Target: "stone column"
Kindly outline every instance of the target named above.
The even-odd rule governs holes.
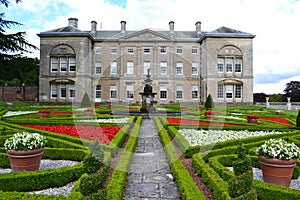
[[[291,110],[291,102],[290,101],[291,97],[287,97],[287,102],[288,100],[287,105],[287,109],[290,110]]]
[[[266,108],[270,108],[269,97],[266,97]]]

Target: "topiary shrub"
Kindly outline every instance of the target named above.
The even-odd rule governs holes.
[[[102,165],[101,161],[100,161],[95,157],[91,156],[93,155],[89,155],[85,157],[83,161],[83,168],[85,173],[90,174],[94,173],[98,171]]]
[[[300,128],[300,111],[299,109],[296,121],[296,127]]]
[[[209,94],[207,98],[204,107],[205,105],[206,110],[212,110],[214,107],[214,103],[212,98],[210,94]]]
[[[87,93],[85,93],[81,102],[81,107],[91,107],[92,105],[90,98]]]
[[[233,199],[246,200],[253,200],[257,199],[255,192],[252,189],[253,173],[252,171],[251,160],[247,154],[247,150],[240,144],[237,151],[238,156],[238,160],[234,161],[233,162],[233,168],[235,175],[235,177],[231,178],[228,182],[228,190],[229,194]]]

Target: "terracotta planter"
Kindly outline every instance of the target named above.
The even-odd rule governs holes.
[[[207,114],[205,115],[206,119],[210,120],[214,120],[214,115],[212,114]]]
[[[11,103],[7,103],[6,106],[8,108],[12,108],[13,106],[13,104]]]
[[[259,163],[260,161],[263,176],[263,180],[266,182],[287,187],[289,187],[293,173],[293,171],[297,161],[297,159],[286,160],[274,159],[269,159],[263,156],[259,156]]]
[[[50,115],[50,113],[38,113],[38,116],[41,118],[48,118]]]
[[[93,110],[85,110],[84,113],[85,116],[92,116],[93,114]]]
[[[277,111],[276,114],[277,115],[282,115],[282,112],[281,111]]]
[[[249,118],[247,119],[248,123],[255,124],[259,123],[258,122],[258,119],[253,119]]]
[[[39,170],[40,166],[40,164],[43,152],[44,152],[44,148],[39,148],[41,149],[25,150],[17,150],[19,151],[13,150],[7,150],[7,153],[10,160],[10,164],[13,172],[28,171],[34,171]]]

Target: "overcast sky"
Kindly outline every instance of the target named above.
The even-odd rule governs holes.
[[[246,32],[256,35],[253,42],[254,48],[254,92],[258,93],[262,92],[267,94],[282,93],[285,87],[285,84],[291,81],[300,81],[300,57],[298,48],[300,47],[300,32],[299,28],[300,12],[300,0],[294,0],[194,0],[83,0],[22,0],[20,4],[11,3],[8,9],[0,5],[1,11],[5,13],[5,19],[19,22],[25,25],[17,28],[27,32],[27,40],[34,45],[39,46],[39,38],[36,33],[67,26],[69,17],[78,18],[79,29],[84,30],[90,30],[91,26],[90,21],[95,20],[98,24],[98,30],[101,25],[103,30],[120,30],[120,21],[125,20],[127,23],[126,30],[140,30],[146,28],[152,28],[168,30],[168,25],[169,21],[175,21],[175,30],[195,30],[195,22],[202,21],[202,31],[211,31],[220,27],[224,26]],[[30,57],[39,57],[39,52],[34,52]],[[15,28],[10,31],[15,31]]]

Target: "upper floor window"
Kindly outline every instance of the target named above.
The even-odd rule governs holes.
[[[223,73],[224,71],[224,58],[218,58],[217,61],[217,67],[218,73]]]
[[[117,54],[117,47],[111,47],[110,52],[111,50],[111,54]]]
[[[240,58],[236,58],[235,61],[235,72],[242,72],[242,59]]]
[[[102,52],[102,51],[101,47],[95,47],[95,54],[101,54]]]
[[[75,72],[76,70],[76,62],[75,57],[69,57],[69,72]]]
[[[127,100],[132,100],[134,97],[134,87],[132,85],[128,85],[126,91],[126,96]]]
[[[176,99],[182,99],[183,97],[183,86],[176,86]]]
[[[101,62],[95,62],[95,74],[101,74],[102,72],[102,66]]]
[[[151,52],[151,51],[150,47],[144,47],[144,54],[150,54]]]
[[[130,75],[134,74],[134,63],[132,61],[128,61],[127,64],[127,74],[132,74]]]
[[[114,61],[110,63],[110,75],[117,75],[117,62]]]
[[[167,75],[167,62],[166,61],[162,61],[161,63],[160,61],[160,74],[163,75]]]
[[[226,72],[228,73],[232,73],[233,71],[233,58],[226,58]]]
[[[67,70],[67,68],[68,64],[67,66],[68,61],[67,57],[61,57],[60,60],[60,72],[66,72]]]
[[[193,62],[192,65],[192,75],[198,75],[198,63],[197,62]]]
[[[192,49],[192,54],[198,54],[198,47],[193,46]]]
[[[182,54],[183,52],[183,48],[181,46],[177,46],[176,51],[177,54]]]
[[[67,72],[68,69],[69,71],[70,72],[75,72],[76,70],[76,60],[74,56],[70,57],[66,57],[64,56],[62,57],[56,56],[52,57],[50,59],[51,65],[50,63],[51,72],[58,72],[58,68],[60,72]]]
[[[58,70],[58,65],[59,67],[58,61],[59,63],[59,58],[57,57],[51,57],[51,72],[57,72]]]
[[[166,50],[166,46],[161,46],[160,49],[160,53],[162,54],[166,54],[167,48]]]
[[[129,55],[130,54],[134,54],[134,48],[132,47],[128,47],[127,51]]]
[[[176,74],[179,75],[183,75],[183,63],[181,62],[177,62],[176,65]]]

